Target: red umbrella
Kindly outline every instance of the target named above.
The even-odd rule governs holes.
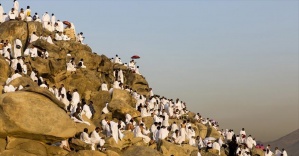
[[[130,58],[132,59],[139,59],[141,57],[137,55],[135,55]]]
[[[64,24],[70,27],[71,25],[72,24],[68,21],[63,21],[63,25]]]

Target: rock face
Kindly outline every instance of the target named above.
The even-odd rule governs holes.
[[[18,152],[26,154],[30,154],[38,156],[48,156],[55,155],[64,156],[68,154],[68,152],[59,147],[46,145],[45,143],[37,141],[25,139],[9,137],[8,139],[8,143],[6,147],[6,150],[2,153],[7,153],[7,155],[12,154],[12,155],[18,153]]]
[[[0,70],[1,68],[0,73],[0,82],[1,86],[6,84],[5,83],[7,79],[10,75],[11,74],[11,70],[8,64],[8,62],[6,62],[3,56],[0,56]]]
[[[148,147],[134,146],[129,147],[122,155],[125,156],[142,156],[140,155],[145,156],[161,156],[163,155],[156,150],[152,149]]]
[[[82,150],[80,151],[76,153],[77,152],[72,152],[67,155],[68,156],[105,156],[107,155],[98,151],[84,150]]]
[[[13,93],[6,93],[0,97],[0,137],[12,136],[44,141],[45,142],[50,142],[57,141],[72,137],[76,134],[76,128],[74,122],[69,118],[67,114],[52,101],[46,97],[40,94],[29,92],[20,91]]]
[[[113,115],[113,117],[120,118],[125,118],[125,116],[128,112],[132,117],[136,117],[140,116],[140,112],[139,112],[134,108],[131,106],[135,103],[134,102],[136,103],[132,97],[128,92],[124,90],[114,89],[113,92],[112,99],[108,106],[109,111],[111,111]]]

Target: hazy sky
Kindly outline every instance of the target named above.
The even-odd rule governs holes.
[[[199,112],[205,117],[209,117],[219,121],[221,128],[233,128],[237,133],[243,126],[251,134],[259,140],[266,141],[276,139],[298,128],[299,120],[298,50],[299,36],[299,1],[293,0],[214,1],[180,0],[173,1],[167,0],[131,0],[114,1],[88,0],[81,1],[71,0],[33,0],[29,1],[19,0],[21,7],[31,6],[33,13],[38,12],[40,16],[46,11],[56,14],[57,19],[70,21],[75,24],[77,32],[82,31],[86,38],[85,43],[89,44],[96,53],[112,57],[117,53],[124,62],[128,62],[130,57],[135,54],[141,55],[141,59],[137,61],[142,73],[156,93],[171,98],[179,98],[187,102],[189,109],[194,112]],[[5,11],[9,10],[13,4],[12,1],[1,1]]]

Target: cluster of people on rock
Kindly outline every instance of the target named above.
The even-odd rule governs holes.
[[[120,64],[126,67],[132,71],[133,72],[139,75],[141,75],[139,71],[139,66],[136,66],[136,62],[137,63],[133,58],[129,63],[130,64],[124,63],[122,63],[121,58],[116,54],[115,58],[110,58],[110,61],[113,63]]]
[[[70,40],[70,39],[64,31],[65,27],[66,24],[66,28],[72,29],[76,40],[77,41],[83,44],[83,39],[84,41],[85,37],[83,37],[83,33],[81,32],[77,34],[76,33],[75,27],[73,23],[69,22],[66,21],[65,23],[59,20],[56,20],[56,17],[53,12],[51,15],[51,18],[47,11],[43,14],[41,18],[39,16],[37,12],[33,14],[31,10],[30,6],[27,6],[25,11],[22,7],[21,9],[18,0],[14,0],[13,8],[8,12],[8,14],[4,13],[4,10],[2,5],[0,3],[0,23],[3,23],[10,20],[15,20],[24,21],[28,22],[33,21],[42,23],[43,27],[47,30],[51,32],[55,32],[55,36],[50,36],[52,41],[53,40],[55,39],[57,41],[63,40],[65,41]],[[49,40],[51,39],[47,39],[47,41],[51,43]]]
[[[179,145],[188,144],[199,148],[198,156],[202,149],[213,149],[217,150],[219,155],[222,147],[229,147],[229,155],[246,156],[251,156],[251,150],[254,148],[265,150],[265,156],[287,156],[287,153],[283,148],[281,152],[276,146],[274,154],[271,150],[270,145],[265,148],[257,143],[251,135],[247,135],[244,128],[236,135],[232,129],[220,130],[218,122],[210,118],[204,119],[198,112],[192,120],[192,123],[189,116],[186,103],[178,99],[175,100],[154,95],[152,88],[149,89],[149,96],[142,95],[127,86],[124,86],[125,82],[123,70],[120,68],[114,70],[113,75],[115,79],[110,89],[105,81],[101,85],[101,90],[112,93],[114,89],[120,89],[128,91],[132,97],[136,99],[136,105],[135,109],[140,112],[142,119],[138,121],[127,113],[124,119],[110,120],[106,117],[101,121],[101,127],[96,127],[90,134],[86,127],[79,137],[81,141],[91,145],[92,150],[98,149],[104,151],[105,138],[100,137],[100,133],[104,134],[108,137],[112,137],[117,144],[124,136],[124,131],[132,131],[135,137],[141,137],[145,143],[150,144],[157,143],[157,150],[161,150],[160,148],[163,140]],[[90,125],[90,123],[84,120],[83,114],[90,120],[96,113],[109,114],[108,104],[107,102],[102,112],[96,112],[93,106],[93,101],[88,102],[80,96],[77,89],[67,91],[63,83],[58,89],[55,85],[51,87],[43,78],[36,69],[32,69],[29,77],[41,87],[47,89],[59,100],[64,104],[64,108],[74,122]],[[27,70],[27,62],[25,62],[25,57],[30,56],[31,58],[40,57],[47,59],[50,56],[46,49],[39,49],[31,44],[27,47],[22,55],[23,44],[19,38],[14,41],[13,46],[7,41],[0,41],[0,52],[15,72],[10,78],[8,78],[4,87],[4,92],[13,92],[18,90],[22,90],[24,86],[16,86],[9,85],[13,80],[23,75],[29,74]],[[32,18],[29,5],[25,11],[22,7],[19,13],[19,4],[17,0],[14,0],[14,7],[9,11],[8,15],[5,14],[0,3],[0,23],[10,20],[15,20],[34,21],[41,22],[46,29],[52,32],[56,32],[55,37],[47,36],[37,36],[35,32],[31,34],[29,43],[32,43],[39,39],[44,40],[53,45],[53,40],[58,41],[62,40],[66,41],[70,39],[64,31],[63,21],[57,20],[53,13],[51,17],[46,11],[41,20],[36,12]],[[201,123],[212,127],[218,131],[221,136],[217,139],[213,138],[203,138],[196,136],[195,129],[191,125],[195,123]],[[122,63],[121,59],[116,54],[115,58],[111,58],[111,62],[122,65],[134,73],[141,75],[134,59],[128,63]],[[75,72],[77,68],[87,68],[85,67],[82,57],[77,65],[72,57],[66,65],[67,71]],[[69,140],[64,140],[58,144],[63,149],[70,151]],[[144,122],[147,117],[153,118],[153,124],[148,128]],[[83,43],[83,34],[82,32],[77,35],[77,41]],[[68,27],[75,30],[74,24],[70,23]],[[170,124],[169,119],[175,120]]]

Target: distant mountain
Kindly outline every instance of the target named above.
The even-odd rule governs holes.
[[[275,147],[277,147],[281,150],[283,148],[285,148],[288,154],[288,156],[299,156],[299,129],[298,129],[289,134],[274,141],[266,143],[265,145],[268,144],[270,144],[273,150],[274,150]]]

